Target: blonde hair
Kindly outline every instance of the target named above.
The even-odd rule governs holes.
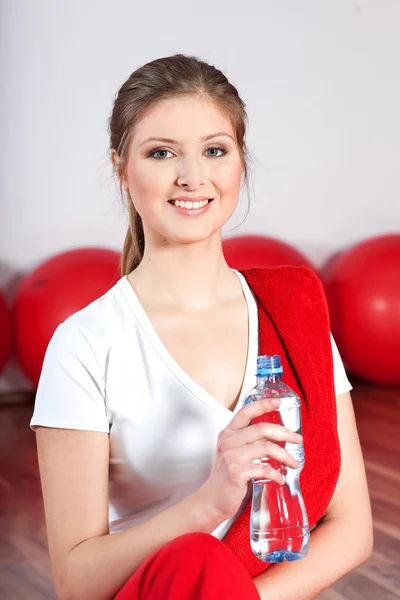
[[[193,56],[178,54],[154,60],[135,70],[123,84],[117,93],[108,123],[110,140],[110,151],[115,151],[119,158],[118,171],[120,178],[120,191],[123,198],[123,188],[121,178],[127,165],[130,142],[136,125],[152,107],[159,101],[185,95],[200,95],[208,97],[230,121],[234,130],[243,166],[245,182],[248,190],[248,165],[249,155],[244,138],[248,119],[244,103],[239,96],[237,90],[228,80],[222,72],[213,66]],[[142,220],[128,194],[129,227],[125,239],[121,259],[121,275],[126,275],[138,266],[143,258],[145,241]]]

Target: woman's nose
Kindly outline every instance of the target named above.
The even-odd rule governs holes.
[[[204,166],[202,166],[198,160],[187,160],[181,162],[178,168],[179,169],[177,181],[178,185],[187,185],[190,187],[196,188],[205,183],[206,176]]]

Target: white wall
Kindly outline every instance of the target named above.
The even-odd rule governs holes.
[[[400,230],[399,168],[400,160],[400,91],[399,68],[400,44],[400,3],[396,0],[347,1],[343,0],[266,0],[241,2],[229,0],[190,2],[183,0],[147,2],[96,0],[2,0],[0,26],[2,94],[0,116],[1,146],[0,285],[10,296],[20,276],[54,253],[72,247],[95,244],[120,249],[127,221],[108,165],[106,124],[115,92],[133,70],[152,59],[178,52],[197,55],[221,68],[238,88],[248,108],[250,123],[248,143],[256,161],[253,170],[254,193],[250,215],[232,234],[259,233],[282,238],[298,247],[318,264],[337,249],[372,235]],[[30,387],[11,365],[0,381],[0,390]],[[245,196],[236,215],[224,229],[225,236],[242,221],[246,206]]]

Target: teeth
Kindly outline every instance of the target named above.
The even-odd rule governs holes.
[[[198,209],[208,204],[208,200],[198,202],[184,201],[179,201],[177,200],[171,203],[176,205],[175,206],[188,209]]]

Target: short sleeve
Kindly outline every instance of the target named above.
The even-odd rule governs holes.
[[[353,388],[348,379],[344,366],[343,362],[340,355],[335,341],[331,333],[330,336],[331,340],[334,370],[335,395],[343,394],[352,390]]]
[[[100,367],[92,348],[80,328],[73,322],[67,321],[58,326],[47,348],[35,399],[34,411],[29,427],[35,432],[37,425],[60,428],[109,432],[109,421],[107,415],[104,391],[105,387],[104,380]]]

